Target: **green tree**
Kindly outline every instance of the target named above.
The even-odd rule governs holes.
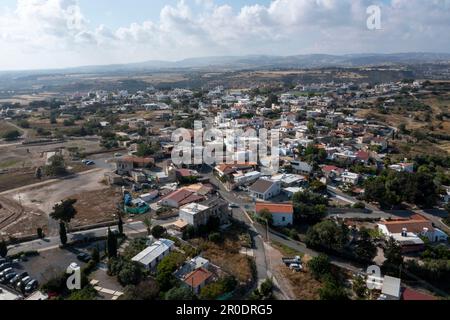
[[[309,269],[312,274],[316,279],[320,279],[326,275],[330,274],[331,270],[331,265],[330,260],[328,256],[323,254],[318,255],[320,256],[315,257],[309,261],[308,266]]]
[[[193,296],[192,290],[185,286],[180,286],[182,287],[175,287],[166,292],[165,297],[166,300],[170,300],[187,301],[195,299],[194,298],[194,294]]]
[[[46,166],[45,166],[44,170],[47,176],[58,176],[66,174],[67,172],[64,159],[62,155],[56,155],[50,158],[50,164]]]
[[[35,177],[39,180],[43,179],[42,178],[42,168],[40,167],[38,167],[35,172]]]
[[[123,223],[121,214],[119,214],[118,221],[118,230],[120,235],[123,235],[124,233],[123,227]]]
[[[173,271],[174,272],[183,264],[185,260],[185,256],[178,252],[171,252],[168,256],[164,257],[157,267],[157,274],[156,279],[161,289],[161,291],[165,292],[172,288],[176,281],[176,279],[173,275]]]
[[[372,262],[375,257],[377,253],[377,248],[373,241],[372,240],[369,231],[364,228],[360,230],[359,234],[359,238],[357,242],[356,243],[355,253],[357,257],[364,261],[368,262]]]
[[[113,258],[117,257],[117,253],[118,247],[117,239],[116,235],[112,232],[110,228],[108,228],[107,239],[108,256],[109,258]]]
[[[265,208],[260,211],[259,212],[259,216],[261,220],[270,225],[274,224],[273,223],[273,217],[271,212],[266,208]]]
[[[145,217],[143,221],[143,223],[146,227],[148,235],[151,235],[152,224],[152,220],[150,216],[150,219],[149,217]]]
[[[160,291],[159,286],[157,282],[151,278],[150,278],[136,285],[130,285],[126,287],[123,298],[122,296],[120,300],[129,300],[148,301],[157,300],[159,296]]]
[[[344,227],[338,225],[334,222],[330,220],[326,220],[315,225],[309,228],[307,232],[305,241],[308,247],[322,249],[332,250],[337,251],[341,251],[346,243],[348,242],[348,230]]]
[[[12,141],[18,139],[21,135],[21,133],[17,130],[10,130],[12,131],[8,131],[3,134],[2,137],[4,139],[7,141]]]
[[[0,257],[5,258],[7,256],[8,250],[7,245],[4,239],[2,239],[2,241],[0,243]]]
[[[67,235],[66,226],[64,222],[62,220],[59,225],[59,234],[61,243],[64,247],[66,245],[68,240]]]
[[[43,239],[44,237],[44,233],[42,228],[37,228],[37,234],[39,239]]]
[[[401,248],[397,242],[394,238],[390,237],[386,244],[384,251],[385,259],[384,266],[391,269],[401,267],[403,264],[403,260]]]
[[[348,300],[348,296],[346,291],[344,287],[342,285],[341,286],[337,280],[330,276],[326,276],[324,281],[323,286],[319,291],[319,295],[321,300],[339,301],[344,300]]]
[[[53,211],[50,215],[51,218],[55,220],[60,221],[67,223],[71,223],[70,222],[75,216],[77,212],[74,206],[77,201],[78,200],[72,199],[67,199],[57,204],[53,207]]]
[[[119,272],[118,275],[118,279],[120,283],[124,286],[131,285],[138,285],[142,279],[143,276],[142,271],[140,267],[134,263],[130,262],[127,262]]]
[[[153,227],[152,232],[152,236],[157,239],[161,238],[166,232],[166,229],[163,227],[159,225]]]
[[[363,277],[358,275],[354,277],[352,283],[352,287],[353,291],[358,298],[363,299],[367,296],[368,289],[365,277]]]

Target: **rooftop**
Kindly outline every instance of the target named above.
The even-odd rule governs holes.
[[[162,254],[166,251],[173,247],[174,243],[173,241],[166,239],[160,239],[132,258],[132,261],[139,262],[145,265],[149,265]]]
[[[268,191],[276,182],[270,180],[260,179],[252,185],[249,189],[251,191],[258,193],[264,193]]]
[[[265,209],[269,210],[272,214],[276,213],[285,214],[292,214],[294,213],[294,209],[292,204],[287,204],[267,203],[256,203],[256,212],[260,212],[261,210]]]
[[[213,274],[207,270],[203,268],[200,268],[192,272],[185,277],[184,282],[188,285],[194,288],[198,287],[199,286],[205,282],[213,276]]]

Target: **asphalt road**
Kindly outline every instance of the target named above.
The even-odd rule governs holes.
[[[54,249],[59,247],[60,243],[59,236],[54,236],[39,240],[13,245],[8,247],[10,255],[22,252],[29,251],[40,251],[40,252]],[[108,227],[103,227],[90,230],[82,231],[68,234],[68,241],[70,242],[87,238],[99,237],[106,236]],[[138,222],[133,222],[124,224],[124,234],[129,235],[144,233],[147,231],[146,226],[140,221],[136,221]],[[172,222],[175,220],[167,220],[161,221],[157,220],[153,220],[152,222],[154,226],[157,225],[164,225]],[[118,227],[111,227],[111,230],[116,230]]]

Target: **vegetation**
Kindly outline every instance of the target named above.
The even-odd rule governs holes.
[[[50,158],[50,164],[44,167],[44,171],[47,176],[58,176],[65,175],[67,172],[64,159],[62,155],[56,155]]]
[[[171,300],[184,301],[193,300],[194,296],[191,289],[190,289],[186,286],[182,286],[178,287],[175,287],[166,292],[165,296],[165,300]]]
[[[214,282],[203,287],[200,293],[199,298],[203,300],[215,300],[225,294],[233,291],[237,287],[237,282],[235,278],[231,277],[224,277],[218,281]]]
[[[77,212],[74,206],[77,201],[78,200],[72,199],[68,199],[56,204],[53,208],[53,212],[49,215],[52,219],[61,221],[65,223],[70,223],[70,222],[75,216]]]
[[[21,135],[21,133],[17,130],[10,130],[12,131],[8,131],[2,134],[2,138],[6,140],[7,141],[12,141],[18,139]]]
[[[59,234],[61,243],[64,247],[66,245],[68,240],[67,235],[66,227],[65,223],[61,221],[59,225]]]
[[[7,245],[4,239],[2,239],[2,241],[0,243],[0,257],[5,258],[7,256],[8,250]]]
[[[304,221],[313,223],[319,221],[324,218],[327,212],[328,200],[327,198],[320,194],[315,193],[308,191],[295,193],[292,200],[294,205],[294,221]]]
[[[107,241],[107,250],[108,256],[109,258],[113,258],[117,257],[118,244],[117,237],[111,230],[112,229],[108,228]]]

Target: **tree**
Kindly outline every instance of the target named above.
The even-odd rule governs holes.
[[[348,296],[346,290],[340,285],[338,281],[331,276],[330,276],[325,277],[323,288],[319,289],[319,295],[321,300],[329,300],[333,301],[348,300]]]
[[[70,222],[75,216],[77,212],[74,206],[77,201],[76,199],[68,199],[56,204],[53,208],[53,212],[49,215],[52,219],[61,221],[66,223],[70,223]]]
[[[96,247],[92,249],[92,255],[91,253],[92,258],[92,262],[93,260],[96,264],[100,262],[100,254],[99,249],[100,248]]]
[[[64,222],[62,221],[61,220],[59,227],[59,234],[61,243],[64,247],[66,245],[68,240],[67,235],[66,227]]]
[[[158,299],[160,291],[158,283],[150,278],[136,285],[131,285],[126,287],[124,295],[121,299],[124,300],[152,301]]]
[[[174,272],[183,264],[185,260],[185,256],[178,252],[171,252],[168,256],[164,257],[157,267],[157,274],[156,279],[160,287],[163,292],[168,290],[173,287],[174,283],[175,283],[176,279],[173,275],[173,271]]]
[[[150,217],[145,217],[143,221],[143,224],[146,226],[148,235],[152,234],[151,233],[152,223],[151,217],[149,218]]]
[[[318,255],[320,256],[315,257],[309,261],[308,266],[309,269],[313,275],[315,279],[320,279],[326,275],[330,274],[331,270],[331,264],[328,256],[323,254]]]
[[[273,217],[271,212],[266,208],[264,208],[259,212],[259,216],[261,220],[271,225],[273,224]]]
[[[216,232],[211,233],[208,237],[209,241],[216,243],[220,243],[222,241],[222,237],[220,233]]]
[[[344,227],[338,225],[334,222],[330,220],[326,220],[315,225],[309,228],[307,232],[305,241],[308,247],[336,251],[341,251],[346,243],[348,242],[348,230]]]
[[[357,257],[364,261],[368,262],[372,262],[375,257],[377,253],[377,248],[375,244],[374,244],[368,231],[368,230],[364,229],[364,228],[360,230],[359,235],[359,239],[356,244],[355,253]]]
[[[399,267],[403,265],[403,260],[401,248],[393,237],[390,237],[386,244],[386,246],[384,250],[384,254],[386,259],[383,265],[386,267],[391,268],[395,268]]]
[[[10,141],[18,139],[21,135],[21,133],[17,130],[10,130],[12,131],[8,131],[3,134],[2,137],[3,138],[7,141]]]
[[[123,229],[123,223],[121,215],[119,213],[118,222],[118,230],[120,235],[123,235],[124,234]]]
[[[7,245],[4,239],[2,239],[2,241],[0,243],[0,257],[5,258],[7,256],[8,250]]]
[[[37,234],[39,239],[43,239],[44,237],[43,229],[41,228],[37,228]]]
[[[159,225],[153,227],[152,232],[152,236],[157,239],[161,238],[166,232],[166,229],[163,227]]]
[[[58,176],[63,175],[67,173],[65,163],[63,156],[59,155],[56,155],[50,158],[50,164],[46,166],[45,167],[45,171],[46,175],[51,176]]]
[[[142,271],[140,267],[134,263],[129,262],[124,265],[124,267],[119,271],[118,275],[118,279],[120,283],[124,286],[131,285],[135,285],[139,284],[142,279]]]
[[[38,167],[35,172],[35,177],[39,180],[43,179],[42,178],[42,168],[40,167]]]
[[[117,257],[117,248],[118,250],[117,238],[115,234],[113,233],[112,232],[110,228],[108,228],[107,240],[108,256],[109,258],[113,258]]]
[[[360,276],[358,275],[353,278],[352,287],[353,290],[356,296],[361,299],[365,298],[367,294],[368,290],[366,280],[363,276]]]
[[[165,297],[166,300],[173,300],[184,301],[193,300],[194,298],[194,294],[193,296],[192,290],[185,286],[180,286],[182,287],[175,287],[166,292]]]

